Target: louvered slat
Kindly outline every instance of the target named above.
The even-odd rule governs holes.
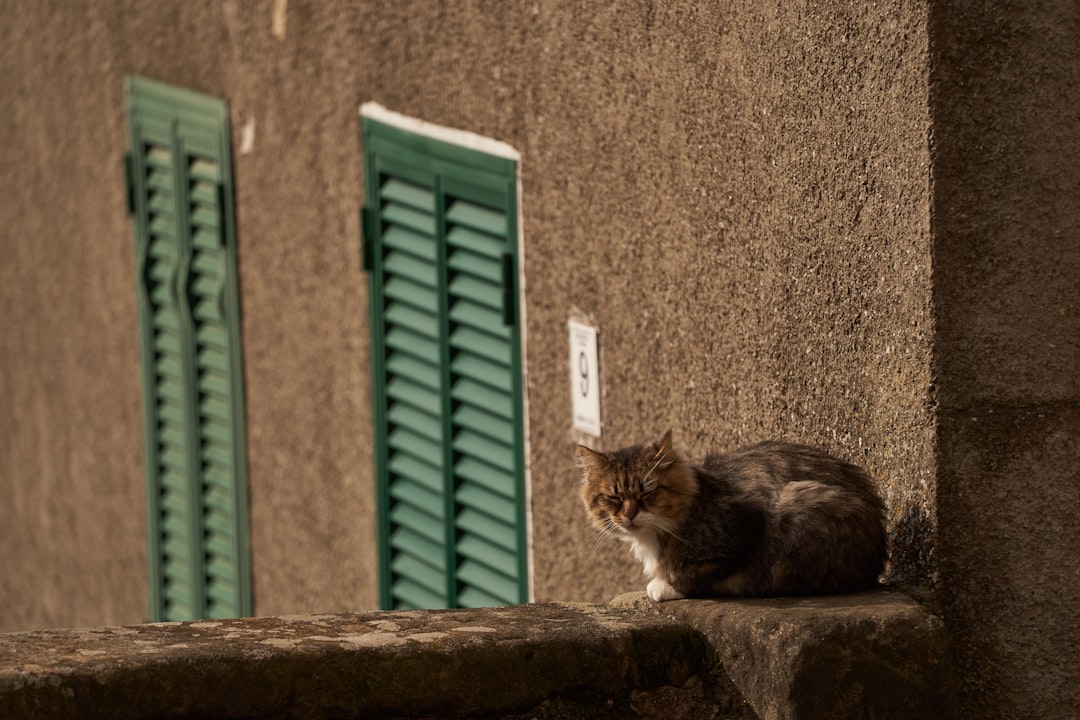
[[[229,359],[227,349],[220,347],[207,345],[199,343],[198,360],[200,369],[217,373],[223,375],[227,373],[229,369]]]
[[[438,284],[437,267],[411,254],[400,252],[389,252],[384,261],[384,269],[393,276],[401,276],[406,277],[411,281],[431,289],[436,288]]]
[[[427,235],[435,235],[435,219],[427,213],[420,212],[414,209],[393,203],[389,203],[383,207],[383,216],[386,221],[395,225]]]
[[[452,247],[463,248],[475,253],[483,255],[498,261],[506,251],[506,239],[474,231],[466,227],[459,226],[451,228],[447,235],[448,242]]]
[[[494,518],[508,518],[514,516],[514,503],[512,496],[508,498],[505,494],[493,492],[475,482],[467,482],[460,486],[456,495],[457,502],[461,505],[484,513]]]
[[[398,504],[391,512],[391,519],[395,526],[405,527],[427,538],[433,542],[441,545],[445,539],[444,534],[439,527],[444,520],[444,515],[442,511],[442,506],[420,508],[405,504]]]
[[[461,456],[477,458],[486,464],[512,474],[516,465],[516,460],[513,456],[511,444],[494,442],[489,438],[467,429],[461,429],[456,433],[453,445],[456,452]]]
[[[507,443],[513,436],[513,425],[506,420],[488,412],[486,408],[471,404],[462,404],[455,412],[455,423],[458,427],[465,428],[483,435],[489,439],[502,443]],[[508,446],[508,450],[513,446]]]
[[[391,177],[384,182],[380,188],[380,196],[385,203],[389,204],[396,203],[406,205],[433,217],[435,210],[435,197],[432,190],[403,180]]]
[[[450,202],[446,215],[448,223],[452,225],[479,231],[501,241],[507,237],[507,220],[504,212],[461,199]],[[448,234],[453,236],[453,227]]]
[[[462,457],[455,463],[455,472],[458,477],[480,485],[494,492],[503,494],[508,497],[515,497],[516,489],[514,482],[514,475],[496,468],[490,464],[474,457]]]
[[[432,263],[437,262],[437,247],[430,237],[410,230],[400,226],[392,226],[384,233],[383,242],[385,247],[393,250],[397,250],[425,261]]]
[[[456,376],[466,378],[487,385],[500,392],[504,392],[511,382],[511,368],[504,364],[493,362],[486,358],[469,353],[460,353],[452,362],[452,370]]]
[[[451,390],[452,397],[458,402],[467,402],[499,416],[508,423],[512,422],[514,415],[514,408],[513,399],[505,393],[494,390],[486,385],[465,378],[461,378],[455,382]]]
[[[419,410],[414,407],[400,402],[390,408],[388,416],[390,423],[397,426],[405,426],[434,442],[441,443],[442,437],[442,425],[438,418]]]
[[[162,352],[158,354],[157,375],[160,382],[177,381],[182,381],[182,359],[175,354]]]
[[[402,327],[427,339],[436,341],[439,336],[439,324],[438,317],[430,312],[425,313],[415,308],[399,303],[390,303],[386,310],[385,318],[388,324],[397,327]]]
[[[419,558],[426,558],[430,565],[440,573],[446,573],[445,554],[440,544],[432,541],[428,538],[403,526],[399,526],[394,532],[391,538],[391,544],[395,549]]]
[[[190,218],[192,225],[192,234],[199,233],[206,231],[217,231],[220,226],[220,219],[217,207],[200,203],[191,206],[190,211],[191,215]]]
[[[478,304],[459,298],[454,304],[450,313],[450,318],[453,323],[481,329],[486,333],[493,336],[503,343],[509,342],[510,332],[508,328],[502,324],[502,314],[500,310]]]
[[[439,357],[439,345],[438,341],[428,338],[402,327],[392,327],[386,332],[384,340],[385,346],[391,350],[406,353],[423,360],[428,360]]]
[[[435,493],[441,493],[445,491],[441,469],[419,459],[402,454],[398,454],[389,462],[389,470],[396,477],[408,477]],[[441,516],[442,505],[432,508]]]
[[[219,325],[204,325],[197,329],[197,339],[200,344],[210,347],[214,346],[222,348],[226,347],[229,341],[227,331]]]
[[[438,391],[440,383],[441,372],[437,364],[433,364],[430,360],[421,360],[413,356],[401,354],[392,354],[387,360],[387,368],[389,373],[394,376],[399,376],[432,390]]]
[[[392,587],[392,592],[395,608],[405,610],[447,607],[447,601],[445,593],[433,592],[415,582],[411,581],[407,578],[401,578],[399,573]]]
[[[441,412],[441,397],[437,387],[433,388],[427,385],[417,383],[407,376],[400,376],[394,378],[388,383],[386,393],[389,399],[396,402],[406,403],[439,419]]]
[[[487,332],[467,325],[458,325],[451,331],[450,344],[452,348],[478,355],[482,357],[497,363],[505,363],[507,351],[506,344]]]
[[[509,549],[500,546],[492,541],[485,535],[478,533],[471,533],[464,536],[457,548],[459,555],[470,559],[483,565],[490,570],[513,583],[513,573],[504,570],[516,568],[514,548],[512,544]],[[516,593],[512,591],[506,595],[508,600],[513,597]]]
[[[388,440],[389,447],[395,452],[404,454],[436,466],[442,455],[441,445],[407,427],[393,425]]]
[[[202,452],[202,456],[204,467],[215,466],[218,468],[230,468],[234,458],[231,446],[231,435],[223,442],[219,441],[204,430],[202,437],[203,443]]]
[[[218,458],[209,453],[204,453],[204,462],[216,461],[220,464],[228,464],[232,457],[231,444],[233,437],[230,429],[227,423],[215,418],[204,415],[202,434],[205,442],[218,449],[222,457]]]
[[[419,508],[436,507],[442,503],[441,497],[442,487],[433,488],[419,478],[413,478],[407,475],[400,475],[395,478],[395,482],[390,491],[390,495],[393,499]]]
[[[464,607],[470,590],[474,589],[490,599],[485,601],[496,605],[516,603],[519,594],[517,579],[508,574],[492,569],[481,563],[473,560],[462,561],[457,571],[458,582],[465,587],[459,591],[461,603]]]
[[[511,552],[516,549],[517,541],[514,525],[505,519],[494,518],[480,511],[471,509],[466,507],[460,511],[457,517],[457,524],[460,529],[469,534],[482,536],[504,549]]]
[[[500,261],[462,249],[457,249],[449,256],[448,265],[453,272],[471,275],[481,281],[485,281],[501,290],[502,277],[501,279],[502,265]]]
[[[436,564],[427,562],[426,558],[409,553],[402,552],[397,555],[393,563],[394,569],[398,575],[406,577],[411,581],[421,585],[431,593],[441,593],[444,585],[441,568]]]
[[[521,601],[517,599],[509,600],[497,597],[480,589],[479,587],[472,585],[463,588],[459,591],[458,598],[458,604],[462,607],[472,608],[489,607],[495,607],[512,604],[516,604]]]
[[[385,298],[398,301],[422,309],[433,311],[438,309],[438,298],[434,289],[413,281],[403,276],[393,276],[386,283],[383,293]]]
[[[502,290],[501,285],[494,282],[482,280],[468,275],[460,275],[451,281],[450,290],[456,296],[468,299],[482,305],[501,312],[502,308]]]

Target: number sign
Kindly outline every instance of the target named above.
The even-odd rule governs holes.
[[[600,407],[600,387],[598,374],[597,329],[577,322],[569,321],[571,383],[572,397],[573,428],[597,437],[601,436]]]

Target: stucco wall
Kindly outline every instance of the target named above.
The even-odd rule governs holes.
[[[1080,32],[1080,5],[1064,1],[1037,3],[940,2],[931,18],[933,45],[935,299],[938,331],[935,356],[941,453],[938,480],[942,606],[956,645],[962,698],[970,718],[1074,717],[1080,704],[1080,617],[1075,598],[1080,591],[1077,489],[1080,485],[1080,314],[1080,131],[1080,59],[1075,50]]]
[[[774,435],[817,442],[869,467],[883,482],[899,534],[893,548],[902,576],[928,578],[933,436],[929,394],[929,246],[925,29],[918,13],[837,2],[818,6],[712,3],[709,8],[642,3],[607,10],[568,12],[545,33],[537,71],[545,77],[524,154],[530,358],[538,590],[556,592],[563,577],[579,578],[573,591],[592,601],[642,581],[622,548],[597,548],[574,496],[564,326],[572,307],[594,317],[600,329],[605,448],[652,438],[673,425],[676,442],[694,456]]]
[[[0,232],[0,514],[0,628],[9,629],[136,620],[145,618],[144,529],[141,440],[131,232],[123,207],[121,159],[123,138],[122,87],[116,84],[122,65],[100,33],[86,32],[83,13],[62,9],[51,14],[44,5],[24,2],[18,11],[6,2],[0,32]]]
[[[536,598],[602,600],[641,583],[623,548],[597,547],[577,503],[566,362],[566,319],[578,310],[600,324],[605,447],[637,441],[673,426],[679,443],[694,455],[775,434],[818,442],[869,466],[884,484],[899,532],[894,550],[899,575],[921,581],[929,577],[933,437],[929,400],[929,254],[925,27],[919,12],[867,9],[842,3],[778,10],[757,2],[707,8],[639,2],[606,9],[591,3],[463,4],[452,11],[425,3],[222,3],[128,7],[108,2],[67,10],[27,5],[6,24],[4,85],[15,89],[4,173],[18,201],[2,208],[15,263],[4,264],[5,389],[17,410],[0,433],[10,444],[3,469],[17,499],[3,524],[15,557],[10,575],[40,599],[4,617],[11,627],[139,620],[143,615],[142,483],[130,227],[122,207],[123,74],[136,72],[230,100],[234,139],[256,605],[258,613],[369,607],[375,604],[365,282],[358,269],[356,207],[362,198],[355,112],[363,100],[507,141],[522,153]]]
[[[361,196],[356,114],[359,100],[369,94],[343,68],[376,72],[371,44],[346,39],[343,28],[359,39],[364,22],[342,18],[340,44],[368,48],[349,59],[320,40],[338,18],[312,18],[301,6],[290,9],[291,33],[281,40],[273,35],[270,3],[254,15],[246,2],[154,4],[103,2],[57,7],[30,2],[7,14],[0,30],[5,113],[1,113],[4,262],[0,264],[3,359],[0,392],[13,412],[0,415],[0,475],[13,502],[0,503],[0,543],[6,550],[0,581],[0,628],[138,622],[146,617],[145,522],[132,230],[125,212],[121,160],[126,146],[122,77],[135,72],[229,99],[233,125],[255,599],[257,613],[339,608],[372,608],[375,604],[370,435],[363,275],[359,272],[357,209]],[[254,145],[249,153],[240,150],[248,121],[254,121]]]

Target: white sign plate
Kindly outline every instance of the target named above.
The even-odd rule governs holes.
[[[600,405],[600,389],[598,367],[597,336],[596,328],[570,320],[569,325],[570,355],[570,374],[572,401],[573,425],[575,429],[597,437],[601,436]]]

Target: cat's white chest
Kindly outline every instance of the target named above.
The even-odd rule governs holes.
[[[654,532],[647,530],[643,530],[631,535],[627,535],[623,539],[629,543],[634,556],[643,566],[644,575],[650,579],[655,576],[658,568],[660,547],[658,538]]]
[[[659,542],[655,533],[650,531],[640,531],[636,534],[622,538],[630,544],[634,557],[642,563],[644,574],[650,579],[647,585],[646,592],[651,599],[658,602],[682,598],[685,596],[674,588],[665,578],[657,576],[659,561]]]

